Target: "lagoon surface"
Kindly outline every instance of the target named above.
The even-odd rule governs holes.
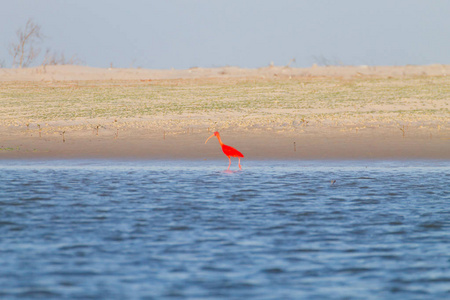
[[[243,171],[222,171],[229,165],[226,159],[210,161],[22,160],[0,161],[0,299],[338,299],[450,299],[450,161],[242,161]]]

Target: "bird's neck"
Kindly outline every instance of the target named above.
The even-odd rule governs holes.
[[[223,146],[224,145],[220,137],[220,135],[217,135],[218,140],[220,145]]]

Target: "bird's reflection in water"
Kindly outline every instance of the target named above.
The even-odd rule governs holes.
[[[242,170],[232,170],[226,169],[228,170],[221,171],[221,173],[230,174],[242,173]]]

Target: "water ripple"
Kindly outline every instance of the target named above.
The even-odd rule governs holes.
[[[0,233],[2,245],[0,252],[0,299],[23,299],[153,298],[312,299],[337,298],[416,298],[449,298],[450,257],[449,162],[248,162],[244,171],[226,172],[216,168],[215,162],[156,162],[59,161],[37,162],[4,162],[0,166],[5,171],[0,184]]]

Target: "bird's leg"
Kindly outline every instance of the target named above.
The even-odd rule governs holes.
[[[227,170],[231,169],[230,168],[231,162],[231,158],[229,157],[228,156],[229,160],[229,165]]]
[[[242,170],[240,162],[240,156],[239,159],[239,169]]]

